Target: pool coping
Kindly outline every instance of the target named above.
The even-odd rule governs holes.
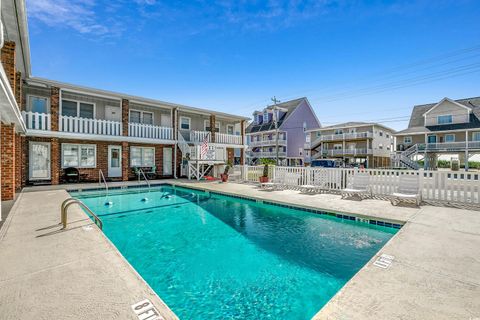
[[[367,224],[380,226],[399,230],[407,222],[394,219],[379,218],[357,213],[345,212],[334,210],[318,208],[306,205],[293,204],[289,202],[276,201],[267,200],[260,197],[246,196],[224,191],[210,190],[197,185],[169,182],[157,183],[149,185],[152,187],[156,187],[168,185],[174,188],[178,187],[187,189],[191,189],[207,193],[220,195],[235,198],[248,200],[260,203],[292,209],[323,215],[333,216],[343,220],[347,220],[359,222]],[[89,188],[67,189],[66,192],[78,192],[101,191],[106,189],[104,188],[94,187],[96,188]],[[142,189],[149,188],[143,185],[139,186],[132,185],[134,186],[118,186],[109,188],[109,190]]]

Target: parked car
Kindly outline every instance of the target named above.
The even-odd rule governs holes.
[[[311,167],[320,167],[331,168],[340,167],[340,163],[338,160],[334,159],[320,159],[316,160],[313,160],[311,163]]]

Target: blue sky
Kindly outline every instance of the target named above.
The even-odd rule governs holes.
[[[379,121],[398,130],[404,128],[413,105],[437,101],[446,96],[456,99],[480,95],[480,28],[478,24],[480,0],[393,1],[241,1],[200,1],[121,0],[116,1],[82,0],[26,0],[29,20],[33,75],[66,82],[249,116],[256,109],[263,108],[273,95],[283,101],[300,96],[308,97],[323,125],[347,121]]]

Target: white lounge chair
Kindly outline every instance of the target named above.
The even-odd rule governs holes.
[[[399,180],[399,184],[396,192],[392,193],[390,197],[390,201],[392,205],[397,205],[402,201],[415,203],[418,206],[420,206],[422,199],[419,180],[419,175],[405,175],[400,176]]]
[[[344,199],[349,196],[358,196],[361,201],[363,196],[371,196],[370,181],[370,175],[367,173],[356,173],[351,177],[351,181],[349,186],[341,191],[341,198]]]

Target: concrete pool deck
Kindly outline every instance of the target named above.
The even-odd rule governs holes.
[[[338,194],[305,195],[293,190],[268,192],[251,185],[231,183],[203,183],[185,180],[162,180],[161,182],[309,207],[331,211],[406,223],[403,227],[332,299],[317,315],[314,319],[477,319],[480,315],[480,212],[467,210],[428,206],[417,208],[393,207],[388,201],[368,200],[361,201],[341,200]],[[176,318],[128,264],[116,249],[96,227],[88,231],[82,227],[93,224],[79,208],[70,211],[68,231],[58,232],[60,202],[69,196],[64,189],[73,189],[99,187],[93,184],[77,185],[46,186],[26,188],[17,201],[0,233],[0,314],[7,319],[137,319],[129,306],[148,297],[168,320]],[[383,253],[395,256],[390,267],[384,270],[371,263]],[[125,183],[108,183],[112,186]],[[129,182],[130,186],[139,182]]]

